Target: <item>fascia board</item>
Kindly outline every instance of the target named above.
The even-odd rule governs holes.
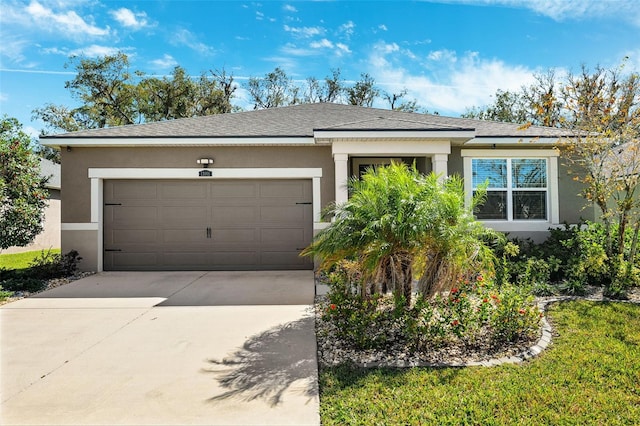
[[[562,141],[563,137],[476,137],[464,143],[463,146],[482,145],[494,145],[498,146],[503,145],[520,145],[524,144],[539,145],[556,145]]]
[[[149,147],[176,146],[251,146],[272,145],[276,146],[287,145],[314,145],[315,141],[313,137],[275,137],[225,138],[168,138],[160,137],[156,138],[152,137],[138,138],[73,138],[51,137],[53,138],[40,137],[40,143],[45,146],[54,147]]]
[[[470,139],[475,137],[475,131],[473,130],[379,130],[356,130],[352,131],[340,130],[333,131],[329,130],[315,130],[314,137],[318,139],[360,139],[389,138],[400,139],[404,138],[419,139]]]

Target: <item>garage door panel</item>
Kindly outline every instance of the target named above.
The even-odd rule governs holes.
[[[206,266],[211,264],[213,257],[211,253],[205,252],[185,252],[167,251],[169,252],[164,252],[161,258],[161,264],[167,267],[172,267],[180,269],[199,268],[197,269],[205,268]]]
[[[188,182],[166,183],[161,186],[161,198],[164,200],[181,200],[190,199],[201,200],[209,197],[208,191],[209,187],[208,183],[196,183],[189,181]]]
[[[189,246],[198,244],[207,246],[208,242],[207,233],[204,227],[201,229],[175,229],[163,230],[161,231],[162,237],[162,242],[166,244],[177,244],[184,245],[188,248]]]
[[[104,195],[107,200],[125,200],[156,199],[157,197],[157,183],[153,182],[137,181],[116,181]]]
[[[312,269],[311,259],[298,257],[299,251],[312,241],[312,186],[310,180],[205,180],[159,181],[106,181],[104,185],[105,201],[104,213],[104,270],[213,270]]]
[[[240,181],[230,181],[228,182],[218,182],[211,187],[211,195],[214,204],[225,204],[230,201],[223,200],[226,198],[255,198],[258,194],[258,184],[255,182],[244,183]]]
[[[205,206],[164,206],[160,208],[160,227],[172,229],[170,228],[206,229],[207,225],[209,222],[209,208]]]
[[[295,181],[264,182],[260,186],[260,193],[261,197],[266,198],[276,197],[277,198],[298,198],[306,196],[306,182],[302,181]]]
[[[259,241],[258,236],[258,231],[254,228],[241,228],[237,229],[230,228],[226,229],[215,229],[212,233],[212,238],[216,244],[255,243]]]
[[[214,228],[231,224],[252,224],[258,221],[259,213],[255,208],[221,207],[213,207],[212,212],[212,220]]]
[[[121,269],[144,268],[153,267],[158,264],[158,255],[154,252],[148,253],[150,252],[107,252],[105,256],[105,264],[112,264],[116,270]]]
[[[270,228],[264,229],[261,229],[261,241],[266,245],[272,246],[283,245],[295,245],[299,246],[305,244],[305,230],[300,228]]]
[[[154,244],[158,242],[158,230],[117,230],[111,232],[111,238],[108,238],[112,244]]]
[[[114,227],[127,229],[150,228],[156,228],[158,221],[158,209],[155,207],[148,207],[114,206],[111,210],[111,215]]]
[[[264,222],[296,222],[302,225],[304,222],[306,209],[302,206],[292,206],[284,205],[282,206],[271,206],[273,207],[264,206],[260,207],[260,220]]]

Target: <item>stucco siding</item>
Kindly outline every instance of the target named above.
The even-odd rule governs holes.
[[[82,259],[78,266],[80,271],[96,271],[98,264],[98,230],[62,230],[62,253],[67,253],[72,250],[76,250],[82,258]]]
[[[585,220],[593,221],[595,217],[593,208],[580,194],[581,190],[583,189],[584,185],[578,182],[574,181],[574,174],[570,173],[561,156],[559,163],[559,194],[560,216],[560,222],[565,223],[574,224],[579,223],[581,218]]]
[[[461,156],[461,147],[452,147],[451,152],[448,157],[448,176],[457,175],[463,178],[464,174],[463,165],[463,160]]]

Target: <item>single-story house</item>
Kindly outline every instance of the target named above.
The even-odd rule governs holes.
[[[346,181],[371,166],[397,161],[415,164],[421,172],[463,176],[469,198],[477,185],[489,180],[488,200],[477,216],[488,226],[520,237],[544,238],[551,226],[590,218],[578,193],[579,187],[568,174],[555,147],[560,137],[569,136],[564,130],[534,126],[523,129],[515,124],[492,122],[327,103],[318,103],[84,131],[40,137],[44,144],[62,150],[62,251],[76,249],[84,259],[81,268],[92,270],[214,270],[313,269],[313,263],[297,254],[312,241],[313,234],[329,224],[321,212],[330,202],[344,202],[348,197]]]
[[[52,249],[59,249],[61,246],[61,169],[60,164],[55,163],[47,159],[40,158],[40,176],[48,179],[45,185],[48,192],[48,197],[47,206],[45,210],[43,228],[42,232],[38,234],[32,243],[26,246],[20,247],[10,247],[2,251],[3,254],[9,254]]]

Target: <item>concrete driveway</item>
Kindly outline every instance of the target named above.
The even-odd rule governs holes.
[[[314,288],[312,271],[261,271],[257,272],[150,272],[102,273],[1,307],[1,391],[0,424],[165,425],[212,424],[319,424],[316,347],[312,309]]]

